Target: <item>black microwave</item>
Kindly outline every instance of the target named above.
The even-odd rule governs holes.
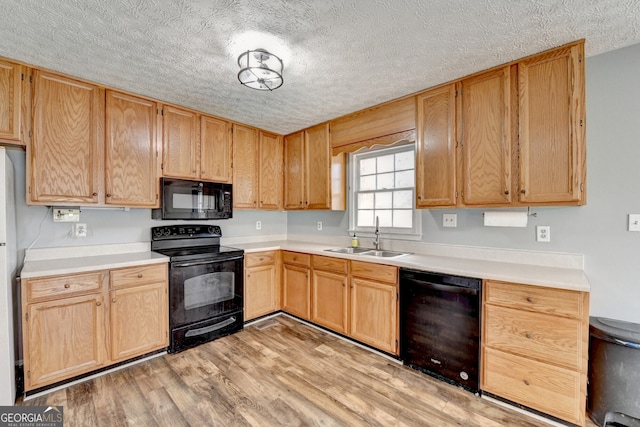
[[[168,178],[161,178],[161,207],[157,209],[152,209],[152,218],[163,220],[192,220],[225,219],[232,218],[232,184],[196,181]]]

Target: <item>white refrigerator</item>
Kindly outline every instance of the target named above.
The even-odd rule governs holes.
[[[15,379],[15,356],[13,311],[13,293],[17,263],[14,176],[13,166],[3,147],[0,147],[0,405],[5,406],[14,405],[16,396]]]

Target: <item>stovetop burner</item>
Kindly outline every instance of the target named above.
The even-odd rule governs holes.
[[[243,256],[244,252],[242,249],[224,246],[220,245],[221,230],[219,226],[211,225],[176,225],[170,226],[153,227],[151,230],[152,237],[151,250],[170,257],[172,262],[202,260],[204,259],[211,260],[234,257],[235,256]]]

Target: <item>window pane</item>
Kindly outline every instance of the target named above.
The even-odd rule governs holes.
[[[400,208],[403,209],[413,209],[413,192],[409,190],[406,191],[397,191],[393,192],[393,208],[396,209]]]
[[[375,215],[379,217],[379,226],[382,227],[392,227],[392,210],[375,210]]]
[[[403,152],[395,154],[395,170],[413,169],[415,167],[414,152],[413,150],[409,151]]]
[[[394,173],[384,173],[386,174],[381,174],[377,175],[378,179],[377,180],[377,188],[378,190],[385,189],[393,189],[394,187]]]
[[[413,215],[411,210],[394,210],[393,223],[393,227],[402,228],[412,228],[413,224],[412,223]]]
[[[376,175],[370,175],[368,176],[361,176],[360,179],[360,191],[376,190]]]
[[[408,171],[397,172],[395,175],[395,188],[407,188],[414,187],[414,170],[406,170]]]
[[[357,206],[359,210],[362,209],[373,209],[374,207],[374,193],[359,193],[358,196],[358,204]]]
[[[376,158],[371,158],[367,159],[364,159],[360,161],[360,175],[366,175],[375,174],[376,172]]]
[[[381,192],[375,194],[375,209],[391,209],[392,207],[393,192]]]
[[[357,216],[357,226],[360,227],[371,227],[375,225],[374,223],[374,219],[373,210],[359,210]]]
[[[390,172],[394,170],[394,155],[392,154],[390,155],[382,156],[377,158],[377,173],[379,173]]]

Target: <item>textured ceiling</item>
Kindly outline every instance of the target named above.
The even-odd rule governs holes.
[[[184,106],[284,134],[524,56],[585,37],[588,56],[640,42],[640,1],[636,0],[359,0],[273,0],[269,1],[227,0],[0,0],[0,55]],[[239,53],[250,48],[265,48],[284,58],[284,85],[272,93],[244,88],[237,80]]]

